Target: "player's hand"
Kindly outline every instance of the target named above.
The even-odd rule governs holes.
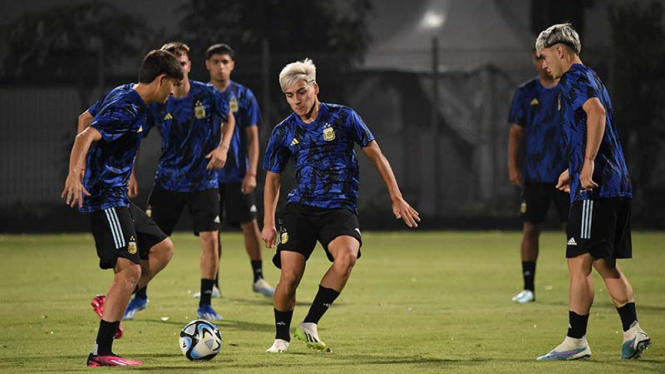
[[[228,148],[218,147],[205,156],[208,159],[210,159],[206,169],[211,170],[209,169],[219,170],[223,168],[225,164],[227,157]]]
[[[89,196],[91,195],[85,188],[81,182],[81,177],[80,173],[70,172],[66,180],[64,189],[61,194],[61,197],[66,199],[66,204],[72,207],[77,206],[82,207],[83,199],[82,195]]]
[[[565,192],[570,193],[570,178],[569,171],[567,168],[559,177],[556,187],[559,190]]]
[[[408,227],[418,227],[418,222],[420,222],[419,213],[408,204],[403,198],[398,198],[393,201],[392,207],[394,215],[398,219],[402,219],[406,223]]]
[[[585,159],[584,163],[580,177],[580,188],[586,191],[590,191],[599,186],[592,180],[594,169],[594,161],[589,159]]]
[[[276,244],[276,235],[277,237],[276,229],[274,225],[264,225],[261,236],[264,241],[267,248],[274,248]]]
[[[253,192],[257,186],[256,175],[248,174],[244,177],[241,187],[241,192],[244,194],[249,194]]]
[[[134,198],[138,196],[138,182],[134,173],[133,172],[130,176],[128,190],[128,196],[133,199]]]
[[[509,167],[509,179],[512,184],[518,187],[522,187],[522,175],[521,171],[517,168]]]

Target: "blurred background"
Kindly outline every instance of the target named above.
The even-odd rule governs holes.
[[[60,196],[68,169],[69,154],[76,132],[77,118],[106,91],[122,83],[135,82],[142,56],[166,42],[180,40],[191,46],[192,80],[209,81],[204,63],[206,47],[217,42],[229,43],[236,51],[236,66],[232,79],[252,89],[261,105],[261,157],[272,128],[291,112],[278,85],[278,73],[285,64],[310,56],[317,65],[321,101],[350,105],[364,118],[390,161],[406,199],[422,213],[424,229],[519,229],[519,190],[509,183],[507,170],[508,110],[516,87],[536,75],[530,56],[537,33],[554,23],[571,21],[582,37],[582,60],[599,74],[611,93],[621,139],[634,185],[633,226],[641,229],[665,228],[665,74],[665,6],[661,0],[328,0],[140,0],[28,0],[0,3],[0,232],[41,232],[88,231],[87,217],[66,206]],[[390,229],[402,226],[392,218],[389,195],[377,172],[357,148],[362,171],[359,204],[361,223],[365,229]],[[145,206],[160,153],[160,136],[154,131],[142,144],[138,173],[140,194],[136,202]],[[290,190],[292,168],[285,173],[282,197]],[[263,176],[259,175],[258,200],[262,202]],[[179,228],[190,230],[186,218]]]

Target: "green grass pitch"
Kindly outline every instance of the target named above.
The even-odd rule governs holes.
[[[543,234],[536,280],[537,303],[517,305],[510,300],[522,287],[519,253],[520,232],[401,232],[397,233],[365,233],[362,258],[358,262],[346,289],[319,325],[320,336],[333,350],[332,354],[309,351],[302,342],[293,339],[288,353],[280,355],[265,354],[274,337],[272,303],[251,291],[251,268],[239,233],[224,234],[224,255],[222,261],[222,299],[213,299],[213,307],[226,318],[219,325],[224,341],[223,352],[210,362],[190,362],[179,352],[178,331],[195,317],[197,302],[191,295],[199,289],[199,242],[193,235],[183,233],[173,236],[176,254],[168,268],[154,280],[149,289],[150,304],[131,321],[124,322],[125,336],[114,343],[114,352],[145,362],[142,367],[119,369],[163,373],[451,373],[665,373],[665,250],[665,233],[634,233],[634,258],[620,263],[636,291],[639,322],[650,335],[654,344],[641,361],[618,361],[621,344],[621,323],[602,281],[596,276],[596,298],[589,323],[588,338],[593,354],[588,362],[535,362],[535,358],[556,346],[566,336],[568,277],[564,255],[565,237],[560,231]],[[106,292],[113,273],[99,270],[91,235],[0,236],[0,373],[118,372],[118,368],[86,368],[85,359],[95,339],[98,321],[89,304],[94,294]],[[304,318],[321,277],[329,265],[320,247],[313,254],[299,290],[293,325]],[[264,250],[264,270],[267,280],[276,285],[279,273],[269,261],[273,251]]]

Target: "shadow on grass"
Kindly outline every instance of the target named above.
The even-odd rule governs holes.
[[[212,322],[220,327],[220,329],[229,330],[255,331],[266,332],[273,332],[275,328],[273,324],[264,324],[244,321],[224,319],[225,320]],[[182,321],[170,321],[152,320],[141,320],[140,323],[143,324],[171,325],[178,326],[178,330],[185,325]]]

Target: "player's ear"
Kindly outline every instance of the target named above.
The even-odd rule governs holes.
[[[564,54],[564,49],[563,45],[559,44],[555,47],[555,51],[556,53],[558,58],[561,59],[563,58]]]
[[[315,94],[318,95],[319,93],[319,86],[317,82],[313,82],[313,86],[315,91]]]
[[[208,59],[205,60],[205,65],[207,70],[210,71],[210,60]]]

